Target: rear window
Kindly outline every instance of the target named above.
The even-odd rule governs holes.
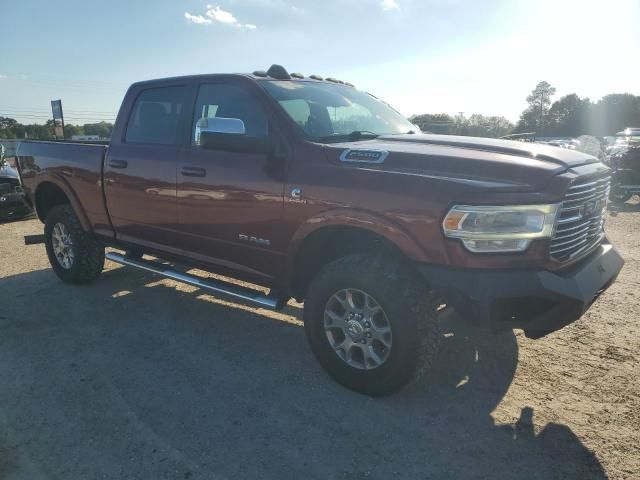
[[[136,100],[128,124],[125,139],[126,143],[140,143],[170,145],[177,145],[181,143],[180,133],[183,122],[184,103],[186,87],[182,86],[154,88],[142,91]]]

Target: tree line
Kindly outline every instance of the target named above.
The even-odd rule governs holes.
[[[461,114],[454,116],[444,113],[415,115],[409,119],[423,130],[435,133],[490,137],[500,137],[513,133],[534,133],[539,137],[577,137],[583,135],[591,135],[600,137],[613,135],[627,127],[640,127],[640,96],[627,93],[616,93],[607,95],[594,103],[588,98],[582,98],[574,93],[568,94],[553,102],[552,98],[557,90],[545,81],[538,83],[526,100],[528,105],[515,125],[502,116],[487,116],[476,114],[466,117]]]
[[[35,139],[50,139],[54,138],[54,129],[53,120],[49,120],[44,124],[21,124],[12,118],[0,116],[0,138],[9,139],[22,139],[26,138]],[[65,138],[70,139],[76,135],[97,135],[101,137],[110,138],[113,128],[113,124],[108,122],[100,122],[96,123],[88,123],[81,125],[65,124]]]
[[[536,132],[538,136],[576,137],[582,135],[591,135],[600,137],[613,135],[627,127],[640,126],[640,96],[627,93],[617,93],[606,95],[596,102],[592,102],[589,98],[582,98],[573,93],[564,96],[552,103],[551,98],[557,90],[547,82],[542,82],[537,84],[535,88],[527,98],[528,107],[523,111],[513,133],[530,132]]]
[[[515,125],[503,116],[487,116],[480,114],[473,114],[467,117],[461,114],[454,116],[444,113],[436,114],[421,114],[410,117],[410,121],[420,127],[423,131],[441,134],[457,135],[499,138],[512,132]]]

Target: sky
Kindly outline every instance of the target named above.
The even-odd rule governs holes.
[[[89,123],[100,120],[113,121],[129,83],[146,79],[198,73],[246,72],[267,69],[273,63],[283,64],[289,71],[340,78],[387,101],[404,115],[431,113],[502,115],[515,122],[526,105],[526,97],[539,81],[546,80],[558,89],[555,99],[570,92],[596,100],[609,93],[640,93],[640,0],[320,0],[138,0],[80,1],[0,0],[3,52],[0,58],[0,116],[9,116],[25,123],[42,123],[51,117],[50,100],[62,99],[66,123]]]

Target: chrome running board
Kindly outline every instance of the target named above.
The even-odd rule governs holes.
[[[153,273],[176,281],[190,285],[219,294],[223,294],[235,299],[246,301],[261,307],[276,310],[282,307],[277,298],[266,295],[259,291],[218,280],[206,279],[174,270],[172,266],[167,264],[141,259],[133,259],[121,254],[113,252],[107,252],[105,256],[108,260],[124,265],[129,266]]]

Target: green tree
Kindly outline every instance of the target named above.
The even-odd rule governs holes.
[[[460,114],[454,117],[444,113],[439,114],[425,114],[415,115],[409,119],[424,131],[441,134],[473,136],[482,137],[500,137],[506,135],[512,131],[514,126],[509,120],[501,116],[485,116],[481,114],[473,114],[467,118]]]
[[[549,128],[547,133],[557,136],[566,137],[576,137],[581,135],[588,131],[588,119],[592,105],[589,99],[581,99],[577,94],[573,93],[561,98],[553,103],[549,111]]]
[[[410,118],[411,122],[419,126],[421,130],[441,134],[453,134],[455,129],[455,122],[452,116],[445,113],[440,113],[438,114],[425,114],[415,115]]]
[[[70,139],[74,136],[79,135],[84,135],[84,130],[83,126],[70,124],[65,124],[64,135],[65,133],[65,139]]]
[[[457,134],[461,135],[481,137],[498,138],[513,132],[514,126],[507,118],[500,116],[485,116],[481,114],[472,114],[468,119],[460,116],[456,118],[457,130]]]
[[[557,90],[547,82],[543,81],[537,84],[535,88],[526,99],[529,106],[522,114],[516,128],[517,132],[535,131],[540,136],[544,136],[546,127],[549,123],[548,115],[551,102],[551,98]]]
[[[83,127],[85,135],[98,135],[101,137],[110,138],[113,128],[113,124],[106,122],[98,122],[100,123],[86,124]]]
[[[7,117],[0,117],[0,138],[11,139],[16,137],[16,129],[19,124],[15,119]]]
[[[608,135],[612,135],[626,127],[640,126],[640,97],[627,93],[621,94],[610,94],[605,96],[601,99],[591,108],[587,119],[588,131],[593,135],[601,136]]]

